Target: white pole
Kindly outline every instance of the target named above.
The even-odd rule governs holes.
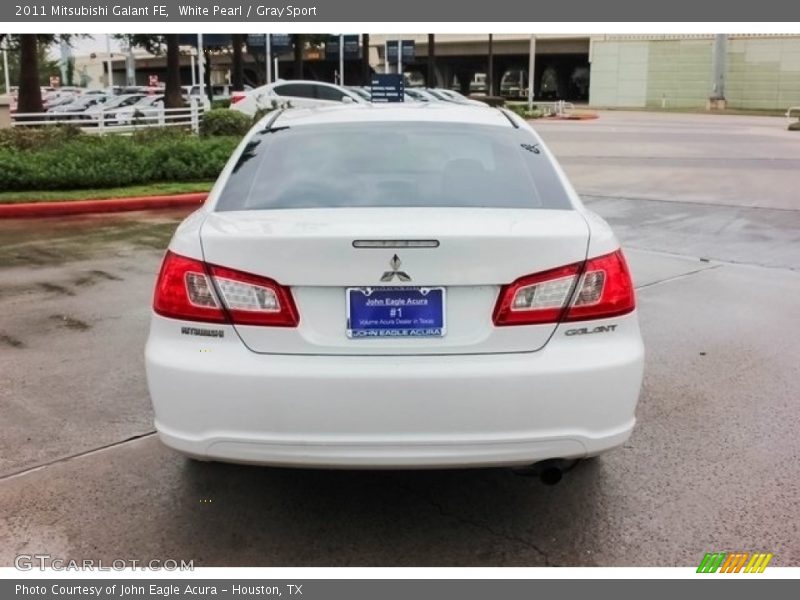
[[[265,36],[266,75],[266,84],[270,84],[272,81],[272,65],[271,46],[271,42],[270,35],[268,32]]]
[[[273,65],[274,81],[277,81],[279,78],[279,60],[277,56],[275,56],[273,60]]]
[[[128,54],[126,58],[126,83],[129,85],[136,85],[136,65],[135,58],[132,45],[129,45],[128,50]]]
[[[528,77],[528,111],[532,110],[533,103],[534,85],[535,57],[535,46],[536,44],[535,35],[532,34],[530,40],[529,58]]]
[[[398,54],[397,61],[397,73],[402,75],[402,40],[398,38],[397,45],[397,50]]]
[[[11,94],[10,87],[10,78],[9,74],[8,61],[7,50],[3,49],[3,56],[5,92],[7,94]]]
[[[197,83],[195,59],[194,54],[190,54],[191,79],[191,83],[193,88]]]
[[[344,35],[340,33],[339,38],[339,84],[344,86]]]
[[[384,56],[384,73],[388,74],[390,69],[389,61],[388,48],[388,40],[385,41]]]
[[[113,86],[113,68],[111,50],[111,38],[110,34],[106,34],[107,61],[108,76],[107,87],[110,88]]]
[[[198,58],[198,75],[201,94],[201,98],[206,98],[205,73],[205,64],[203,48],[203,34],[198,32],[197,36]]]

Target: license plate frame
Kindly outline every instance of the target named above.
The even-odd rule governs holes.
[[[349,287],[345,289],[346,305],[346,336],[351,339],[396,339],[441,338],[446,335],[446,288],[442,286],[380,286],[378,287]],[[383,301],[372,306],[365,305],[370,298],[377,301]],[[434,304],[422,304],[410,303],[409,300],[419,301],[425,300]],[[392,313],[392,309],[400,309],[400,314]]]

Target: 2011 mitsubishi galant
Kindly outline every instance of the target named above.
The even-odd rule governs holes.
[[[295,109],[269,114],[247,135],[222,172],[205,205],[178,226],[158,276],[145,362],[159,437],[171,447],[196,458],[290,466],[357,467],[463,467],[531,464],[550,459],[579,459],[622,445],[632,432],[643,369],[643,351],[631,279],[620,246],[606,223],[582,205],[546,146],[530,126],[514,114],[498,109],[432,103],[412,105],[355,105],[326,109]]]

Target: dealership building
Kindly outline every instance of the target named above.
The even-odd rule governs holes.
[[[626,108],[707,108],[710,98],[723,98],[727,108],[785,110],[790,106],[800,106],[800,35],[564,35],[496,34],[491,36],[484,34],[439,34],[434,36],[434,59],[429,70],[429,36],[425,34],[368,35],[368,52],[363,53],[363,36],[349,36],[356,39],[344,60],[346,84],[365,84],[365,72],[397,72],[397,41],[402,41],[402,68],[408,84],[448,87],[467,93],[481,93],[516,98],[527,98],[530,57],[533,48],[533,89],[536,100],[565,100],[601,107]],[[117,54],[111,57],[114,83],[123,84],[134,71],[136,83],[145,84],[153,78],[163,81],[165,70],[164,56],[143,55],[138,50],[133,71],[131,54]],[[338,54],[329,52],[325,42],[308,45],[304,52],[303,78],[334,81],[339,69]],[[262,46],[248,44],[245,60],[245,81],[253,87],[265,83],[266,61]],[[222,50],[207,54],[207,75],[212,85],[228,83],[231,54]],[[77,61],[78,73],[89,73],[92,86],[103,86],[108,78],[102,73],[110,57],[95,54]],[[194,83],[196,76],[196,48],[187,45],[181,58],[183,84]],[[279,78],[295,78],[293,52],[287,47],[276,55]],[[364,68],[364,57],[369,61],[369,70]]]
[[[715,35],[535,35],[532,45],[530,34],[493,34],[492,39],[492,92],[503,94],[526,92],[530,47],[534,47],[534,92],[536,97],[581,101],[597,107],[626,107],[703,108],[716,93],[715,83],[720,86],[728,107],[742,109],[783,109],[800,104],[800,35],[729,35],[720,40]],[[487,89],[489,41],[487,35],[436,35],[435,42],[437,85],[455,86],[465,90],[479,86]],[[385,69],[383,46],[386,40],[414,40],[415,59],[403,69],[426,73],[428,35],[370,36],[377,57],[376,68]]]

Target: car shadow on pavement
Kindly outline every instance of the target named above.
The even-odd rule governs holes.
[[[508,469],[393,471],[295,470],[185,460],[182,492],[191,503],[191,518],[203,526],[192,528],[182,548],[203,548],[198,560],[204,566],[432,566],[495,565],[538,566],[566,564],[595,564],[591,555],[564,556],[563,548],[588,542],[598,519],[604,520],[603,503],[597,501],[603,469],[601,460],[581,462],[556,486],[543,485],[536,477],[521,476]],[[560,548],[555,557],[548,550],[550,544]]]

